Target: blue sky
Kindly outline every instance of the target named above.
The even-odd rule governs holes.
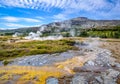
[[[49,23],[57,21],[61,21],[77,17],[87,17],[91,19],[110,19],[108,20],[116,19],[120,20],[120,0],[0,0],[0,29],[11,29],[25,27],[34,26],[38,26],[40,25]]]

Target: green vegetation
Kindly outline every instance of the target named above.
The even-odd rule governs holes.
[[[5,65],[8,65],[11,61],[6,60],[2,63]]]
[[[4,60],[9,58],[13,58],[23,56],[32,55],[41,54],[45,54],[49,53],[47,54],[58,53],[62,52],[72,49],[77,49],[73,46],[75,42],[71,40],[58,40],[54,41],[48,40],[50,41],[33,41],[25,42],[13,43],[1,42],[0,47],[0,60]]]
[[[10,36],[14,34],[16,32],[23,33],[23,37],[24,36],[28,35],[28,33],[33,32],[37,32],[38,29],[39,31],[39,27],[30,27],[26,28],[21,28],[9,30],[0,30],[0,36]]]
[[[92,36],[90,37],[95,37],[108,38],[120,38],[120,26],[116,26],[111,28],[105,28],[107,29],[103,28],[99,29],[101,28],[97,29],[98,28],[89,29],[85,30],[85,29],[81,31],[81,35],[79,36],[85,37]]]
[[[0,36],[0,43],[2,41],[6,41],[12,39],[12,36]]]

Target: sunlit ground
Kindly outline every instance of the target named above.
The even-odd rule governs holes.
[[[47,79],[51,77],[54,77],[59,79],[60,78],[64,76],[75,74],[76,73],[72,70],[76,67],[79,67],[84,65],[84,63],[88,61],[89,60],[90,60],[94,59],[94,55],[93,58],[89,57],[93,53],[89,53],[83,56],[75,57],[62,62],[58,62],[53,64],[49,66],[36,67],[32,66],[1,66],[0,69],[0,84],[4,84],[8,82],[10,82],[14,84],[26,84],[30,83],[37,84],[45,84]],[[118,63],[120,60],[120,51],[119,53],[120,49],[119,47],[120,45],[120,40],[118,39],[101,39],[102,41],[102,45],[100,45],[104,48],[110,49],[112,51],[113,55],[113,57],[117,58]],[[72,38],[72,40],[84,41],[87,38]],[[59,45],[60,42],[57,41]],[[64,43],[64,41],[61,42]]]

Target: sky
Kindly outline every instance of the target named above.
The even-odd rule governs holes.
[[[120,20],[120,0],[0,0],[0,29],[9,29],[20,28],[25,27],[38,26],[45,24],[47,24],[53,22],[61,21],[77,17],[86,17],[90,19],[106,19],[111,20],[115,19]]]

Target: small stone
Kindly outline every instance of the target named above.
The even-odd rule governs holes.
[[[84,77],[85,76],[75,76],[72,80],[72,84],[88,84],[88,83]]]
[[[48,80],[47,78],[46,84],[58,84],[58,79],[54,78],[49,78]]]
[[[108,77],[116,78],[120,73],[120,72],[113,69],[109,69],[108,72],[109,72]]]
[[[94,78],[98,81],[98,82],[102,84],[103,82],[102,78],[99,76]]]
[[[106,76],[104,78],[104,83],[102,84],[116,84],[115,80],[113,78]]]
[[[92,66],[96,65],[95,64],[92,60],[89,61],[85,64]]]
[[[118,63],[116,63],[115,66],[119,68],[120,68],[120,64]]]

